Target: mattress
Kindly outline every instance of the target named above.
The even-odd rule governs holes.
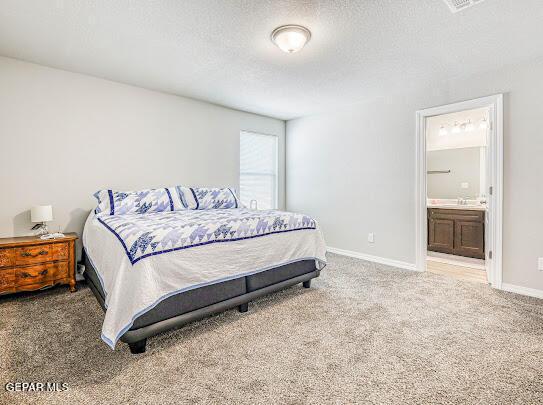
[[[326,264],[324,239],[316,221],[305,215],[280,211],[253,211],[245,209],[219,209],[215,210],[190,210],[148,214],[126,215],[104,215],[91,213],[86,222],[83,234],[83,243],[86,254],[96,273],[95,284],[100,287],[106,310],[101,338],[112,348],[127,330],[152,323],[156,318],[146,314],[155,308],[159,318],[174,314],[163,302],[179,294],[195,290],[187,295],[187,301],[179,304],[189,311],[206,302],[207,297],[219,295],[227,298],[269,285],[289,275],[290,270],[281,268],[287,265],[306,261],[310,263],[304,269],[322,269]],[[220,291],[205,287],[221,284]],[[245,286],[237,279],[248,277]],[[190,294],[195,295],[189,304]]]

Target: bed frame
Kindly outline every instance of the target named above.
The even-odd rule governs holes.
[[[304,260],[275,268],[255,274],[199,288],[174,295],[162,301],[155,307],[137,318],[131,328],[121,336],[120,340],[128,344],[132,354],[145,353],[147,338],[172,329],[178,328],[186,324],[237,306],[240,312],[247,312],[249,302],[257,298],[300,283],[306,288],[310,288],[311,279],[318,277],[321,271],[316,268],[315,260]],[[84,277],[103,310],[105,311],[105,295],[95,269],[83,250],[83,261],[85,265]]]

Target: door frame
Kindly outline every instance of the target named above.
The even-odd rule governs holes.
[[[485,237],[485,266],[487,270],[488,281],[491,286],[498,289],[502,288],[503,193],[503,93],[489,96],[445,105],[420,110],[416,112],[416,151],[415,162],[416,172],[415,181],[416,193],[415,197],[416,221],[416,270],[421,271],[426,271],[427,248],[427,189],[426,178],[427,174],[426,153],[426,122],[429,117],[458,112],[460,111],[481,108],[489,108],[489,127],[487,142],[487,175],[487,191],[488,221],[485,220]],[[492,251],[492,259],[488,256]],[[489,191],[492,186],[492,195]]]

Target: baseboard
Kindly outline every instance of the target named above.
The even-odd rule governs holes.
[[[543,299],[543,290],[534,289],[515,285],[506,283],[502,283],[501,288],[502,290],[515,293],[532,297],[539,298]]]
[[[417,271],[416,265],[406,262],[366,254],[332,247],[327,247],[328,252],[369,261],[386,265],[407,270]],[[543,290],[529,288],[506,283],[502,283],[500,289],[504,291],[510,292],[532,297],[543,299]]]
[[[406,270],[417,271],[416,265],[411,263],[380,257],[352,251],[331,247],[327,247],[328,252],[360,259],[373,262],[382,264]]]

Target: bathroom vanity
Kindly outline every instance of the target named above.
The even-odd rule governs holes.
[[[428,205],[428,250],[438,252],[474,258],[485,259],[485,206],[481,205],[468,206],[458,205]]]

